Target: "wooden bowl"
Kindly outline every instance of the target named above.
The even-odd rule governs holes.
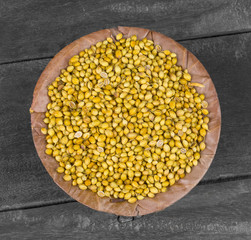
[[[117,28],[107,29],[95,32],[80,38],[62,49],[49,63],[41,75],[36,85],[33,96],[33,101],[31,107],[31,124],[34,143],[38,154],[44,166],[57,185],[61,188],[70,196],[79,202],[93,209],[118,215],[129,216],[143,215],[162,210],[174,203],[184,196],[196,186],[202,178],[208,169],[214,157],[217,147],[219,139],[221,126],[221,115],[219,102],[213,82],[205,68],[196,57],[185,48],[170,38],[162,34],[152,31],[146,29],[130,27],[119,27]],[[197,92],[205,94],[205,97],[209,104],[208,107],[210,120],[208,133],[205,140],[206,148],[201,154],[200,160],[197,166],[193,168],[191,172],[177,182],[164,193],[159,193],[153,198],[146,198],[135,203],[131,204],[126,201],[120,202],[114,202],[108,197],[101,198],[95,193],[89,190],[84,191],[75,186],[71,186],[71,182],[65,182],[62,177],[62,174],[57,173],[58,162],[52,157],[45,154],[46,145],[45,136],[40,132],[41,127],[46,127],[43,121],[46,110],[46,105],[50,102],[47,92],[47,87],[56,77],[60,75],[60,70],[67,67],[69,59],[84,49],[88,48],[92,45],[104,40],[108,37],[113,37],[121,31],[125,38],[135,35],[140,39],[145,37],[154,41],[155,44],[159,44],[163,50],[167,49],[177,54],[178,62],[177,64],[188,70],[192,77],[192,82],[202,83],[205,87],[203,88],[197,88]]]

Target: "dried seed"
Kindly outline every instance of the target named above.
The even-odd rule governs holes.
[[[69,106],[73,109],[77,108],[76,107],[76,106],[75,102],[71,101],[70,100]]]
[[[155,118],[154,115],[151,115],[149,119],[152,121],[154,121]]]
[[[189,86],[192,86],[204,88],[205,86],[203,84],[197,83],[189,83]]]
[[[105,84],[104,81],[100,82],[99,81],[98,85],[101,89]]]
[[[97,151],[101,153],[102,152],[104,152],[104,148],[100,147],[97,147]]]
[[[82,136],[82,132],[81,131],[77,131],[74,135],[75,138],[80,138]]]
[[[117,97],[115,98],[119,97],[119,93],[118,92],[114,92],[114,97]]]
[[[97,193],[99,197],[105,197],[105,193],[102,191],[98,191]]]
[[[90,133],[88,132],[83,134],[83,139],[88,139],[90,137]]]
[[[202,105],[200,105],[204,108],[207,108],[208,107],[208,103],[206,101],[202,101]]]
[[[124,34],[120,33],[116,35],[116,40],[120,41],[118,40],[122,39],[123,35]]]
[[[162,140],[158,140],[156,144],[157,147],[162,147],[164,143]]]
[[[160,45],[156,45],[155,48],[158,52],[160,52],[162,48],[161,47]]]
[[[102,72],[101,71],[100,76],[105,79],[109,77],[108,76],[106,72]]]
[[[58,87],[58,91],[62,90],[64,86],[65,85],[59,85]]]
[[[104,84],[105,86],[110,84],[110,80],[109,79],[105,79],[104,82]]]
[[[181,148],[180,152],[184,154],[188,151],[184,148]]]
[[[182,136],[184,134],[182,130],[179,130],[178,133],[179,136]]]

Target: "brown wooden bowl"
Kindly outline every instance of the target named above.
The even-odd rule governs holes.
[[[219,102],[213,82],[205,68],[196,57],[185,48],[170,38],[162,34],[152,31],[146,29],[130,27],[119,27],[117,28],[101,30],[82,37],[76,40],[61,50],[49,63],[41,75],[36,85],[33,96],[33,101],[31,107],[31,124],[34,143],[38,154],[44,166],[57,185],[61,188],[70,196],[79,202],[87,206],[96,210],[126,216],[130,216],[143,215],[162,210],[174,203],[187,194],[194,187],[198,184],[208,169],[214,157],[217,147],[219,139],[221,126],[221,115]],[[52,157],[45,154],[46,145],[45,136],[40,132],[41,127],[46,127],[43,121],[46,110],[46,105],[50,102],[47,92],[47,86],[60,74],[60,70],[67,67],[69,59],[84,49],[88,48],[92,45],[104,40],[108,37],[113,37],[121,31],[126,38],[136,34],[140,40],[145,37],[154,41],[155,44],[159,44],[163,50],[167,49],[177,54],[178,62],[177,64],[188,70],[192,77],[192,82],[202,83],[206,87],[202,88],[197,88],[197,92],[205,94],[205,97],[209,104],[208,106],[210,122],[209,125],[209,131],[205,138],[206,148],[201,154],[200,160],[197,166],[193,168],[191,172],[172,186],[168,188],[167,192],[158,194],[153,198],[146,198],[135,203],[131,204],[126,201],[120,202],[114,202],[108,197],[101,198],[95,193],[89,190],[84,191],[75,186],[71,186],[71,182],[65,182],[62,177],[62,174],[57,173],[58,162]]]

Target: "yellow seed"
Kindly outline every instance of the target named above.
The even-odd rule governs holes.
[[[62,117],[63,116],[62,112],[58,111],[55,111],[54,114],[55,117]]]
[[[148,93],[150,94],[148,94],[145,96],[145,100],[148,101],[151,99],[152,99],[152,94]]]
[[[114,137],[113,136],[113,132],[111,130],[107,129],[105,131],[105,135],[110,138]]]
[[[169,183],[171,187],[175,182],[175,179],[173,178],[169,180]]]
[[[121,176],[121,180],[124,181],[128,178],[127,177],[126,174],[122,174]]]
[[[139,200],[143,200],[144,198],[145,197],[141,195],[137,195],[137,199]]]
[[[152,198],[156,195],[155,194],[151,192],[146,195],[151,198]]]
[[[102,100],[98,97],[94,97],[96,98],[93,98],[93,102],[96,103],[98,103]]]
[[[174,178],[174,177],[173,173],[169,173],[167,177],[168,177],[169,180]]]
[[[155,194],[158,193],[158,189],[155,187],[151,187],[150,190],[150,192]]]
[[[87,188],[88,187],[83,184],[82,184],[78,186],[81,190],[86,190]]]
[[[191,172],[191,167],[189,166],[186,167],[186,172],[189,173]]]
[[[67,69],[68,72],[72,72],[74,68],[74,66],[68,66]]]
[[[131,203],[135,203],[137,200],[137,198],[133,197],[127,200],[129,201],[127,202]]]
[[[137,110],[137,108],[133,108],[129,110],[129,114],[132,116],[136,114]]]
[[[204,123],[203,122],[202,127],[203,129],[208,130],[208,124]]]
[[[55,134],[52,138],[52,141],[55,145],[58,141],[58,138]]]
[[[163,146],[163,150],[166,152],[170,152],[170,146],[167,144],[166,144]]]
[[[158,164],[157,162],[157,167],[158,171],[159,169],[163,169],[164,165],[164,163],[163,162],[159,162]]]
[[[193,83],[195,82],[191,83],[190,82],[189,86],[194,86],[204,88],[205,86],[204,85],[199,83]]]
[[[134,187],[137,188],[138,187],[138,183],[134,181],[130,184]]]
[[[188,81],[191,81],[191,75],[187,73],[184,73],[183,77]]]
[[[173,109],[175,108],[175,103],[176,102],[172,101],[169,103],[170,108]]]
[[[206,147],[205,143],[203,141],[202,143],[201,141],[200,146],[201,151],[203,151]]]
[[[137,135],[136,133],[130,133],[126,136],[130,139],[135,139]]]
[[[105,193],[102,191],[98,191],[97,193],[99,197],[105,197]]]
[[[206,136],[206,130],[204,129],[200,129],[200,135],[204,137]]]
[[[193,165],[196,166],[198,165],[198,161],[197,160],[193,160]]]
[[[52,149],[48,148],[45,150],[45,152],[47,155],[51,155],[52,153]]]
[[[58,167],[57,170],[58,173],[62,173],[66,170],[62,167]]]
[[[144,140],[140,141],[140,146],[145,147],[147,144],[147,140]]]
[[[64,175],[64,177],[63,177],[65,181],[70,181],[72,179],[70,175]]]
[[[120,41],[118,40],[122,39],[123,35],[124,34],[120,33],[116,35],[116,40]]]
[[[72,83],[76,85],[80,83],[79,82],[78,78],[72,78]]]
[[[116,50],[115,54],[116,58],[121,58],[122,56],[122,54],[120,50]]]
[[[157,182],[156,181],[155,186],[157,189],[162,189],[162,187],[161,183]]]
[[[47,134],[47,129],[45,128],[41,128],[41,132],[45,135]]]
[[[124,195],[124,199],[128,200],[129,199],[131,198],[131,193],[129,192]]]
[[[105,61],[101,61],[100,64],[105,67],[109,66],[109,63]]]
[[[121,69],[117,64],[115,67],[115,71],[118,75],[119,74],[121,73]]]
[[[207,115],[209,113],[207,109],[202,109],[202,113],[205,115]]]

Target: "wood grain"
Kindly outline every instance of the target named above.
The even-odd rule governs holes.
[[[244,0],[210,0],[206,1],[194,0],[173,0],[169,1],[161,0],[154,1],[146,0],[125,1],[119,0],[114,1],[106,0],[94,1],[90,0],[86,1],[78,0],[73,1],[65,0],[45,0],[41,1],[27,0],[22,1],[16,0],[2,0],[0,3],[0,27],[2,31],[0,39],[0,63],[4,63],[29,59],[33,59],[51,57],[56,54],[59,50],[74,40],[89,33],[105,28],[109,28],[121,25],[124,26],[137,26],[161,32],[177,40],[188,39],[216,35],[247,31],[251,31],[251,2]]]
[[[250,239],[251,233],[251,207],[250,203],[251,193],[251,180],[246,180],[199,186],[191,191],[188,195],[170,207],[160,212],[136,218],[126,218],[120,219],[113,215],[94,211],[78,203],[61,204],[52,206],[22,210],[12,211],[0,213],[0,239],[35,239],[67,239],[133,239],[137,240],[142,239],[166,239],[179,240],[223,239]]]
[[[1,128],[0,143],[0,163],[1,169],[0,180],[1,184],[0,193],[0,210],[12,209],[24,207],[52,204],[60,202],[71,201],[71,198],[55,185],[43,167],[35,151],[31,137],[29,108],[31,103],[33,90],[37,80],[49,60],[36,60],[4,65],[0,66],[0,124]],[[219,96],[222,112],[222,128],[221,137],[215,158],[203,181],[217,181],[222,178],[246,176],[251,176],[251,126],[249,120],[251,116],[251,86],[250,82],[251,68],[250,69],[251,55],[249,54],[251,47],[251,33],[246,33],[237,35],[185,41],[184,40],[183,45],[193,52],[202,62],[211,76],[215,84]]]
[[[250,169],[248,166],[251,161],[251,127],[250,123],[251,111],[251,90],[250,77],[251,71],[250,64],[251,58],[250,54],[251,46],[251,33],[246,34],[241,34],[234,36],[230,36],[192,41],[186,41],[181,43],[186,47],[199,59],[208,71],[214,82],[218,94],[222,112],[222,125],[220,143],[218,147],[217,154],[212,166],[207,173],[204,179],[210,179],[212,175],[217,178],[223,178],[238,175],[245,175],[251,173],[246,167]]]

